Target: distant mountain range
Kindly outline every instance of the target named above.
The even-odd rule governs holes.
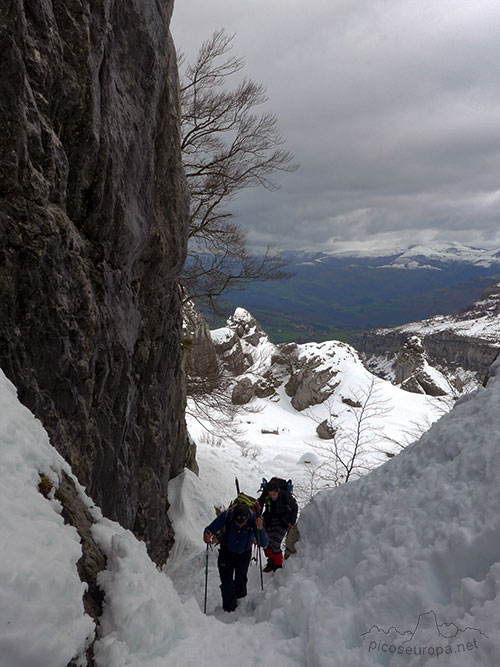
[[[455,244],[437,245],[428,246],[418,245],[392,251],[362,252],[344,251],[336,253],[318,252],[285,252],[293,275],[289,280],[273,283],[255,283],[245,291],[228,294],[226,300],[228,313],[238,305],[250,310],[275,342],[323,340],[331,339],[350,340],[352,333],[382,327],[392,327],[408,322],[426,319],[437,314],[447,315],[457,313],[481,296],[486,288],[500,280],[500,249],[489,250]]]

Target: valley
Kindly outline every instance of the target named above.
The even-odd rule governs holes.
[[[350,342],[354,334],[374,328],[391,327],[441,314],[446,315],[457,313],[481,296],[486,288],[500,280],[500,258],[496,252],[455,245],[450,246],[426,248],[417,247],[400,252],[375,256],[316,253],[286,253],[292,277],[285,281],[253,284],[244,291],[226,294],[224,312],[231,312],[239,305],[250,311],[263,326],[274,343],[319,341],[335,339]],[[223,318],[209,318],[211,327],[222,326]]]

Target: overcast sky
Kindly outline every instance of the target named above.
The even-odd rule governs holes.
[[[233,53],[246,57],[246,75],[265,85],[269,97],[268,108],[278,115],[280,129],[301,168],[296,173],[280,175],[281,190],[272,194],[261,189],[247,191],[233,206],[255,245],[271,242],[279,247],[321,250],[339,248],[345,241],[360,247],[405,245],[417,242],[452,241],[481,246],[500,245],[500,0],[176,0],[171,30],[178,49],[193,57],[202,41],[218,27],[235,34]]]

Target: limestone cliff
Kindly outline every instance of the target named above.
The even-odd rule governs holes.
[[[392,329],[378,329],[355,335],[352,343],[362,354],[373,372],[384,371],[380,373],[393,380],[398,352],[409,336],[418,335],[422,341],[430,363],[460,381],[460,376],[466,374],[474,376],[479,384],[485,380],[491,365],[498,356],[500,349],[500,283],[488,288],[480,299],[458,314],[445,316],[436,316],[430,319],[399,326]]]
[[[179,149],[177,68],[169,27],[173,0],[98,0],[12,0],[1,4],[0,23],[0,366],[18,388],[21,401],[41,419],[53,441],[104,513],[146,540],[150,554],[158,563],[164,562],[172,537],[167,518],[167,482],[184,467],[188,450],[184,419],[184,393],[181,366],[181,317],[176,280],[185,258],[187,202]]]

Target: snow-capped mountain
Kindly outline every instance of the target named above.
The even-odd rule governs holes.
[[[480,267],[489,267],[500,265],[500,249],[496,248],[492,249],[478,248],[457,243],[434,243],[429,245],[415,244],[403,249],[370,249],[356,250],[345,247],[336,251],[317,254],[313,261],[324,261],[328,257],[368,259],[373,261],[373,266],[380,268],[389,268],[413,270],[420,269],[430,269],[439,270],[447,265],[459,263]]]
[[[438,315],[419,322],[415,322],[396,327],[393,330],[424,337],[436,333],[444,333],[466,339],[476,339],[484,341],[489,341],[500,347],[500,282],[486,289],[481,298],[456,315]],[[392,330],[386,329],[377,330],[382,336]]]

